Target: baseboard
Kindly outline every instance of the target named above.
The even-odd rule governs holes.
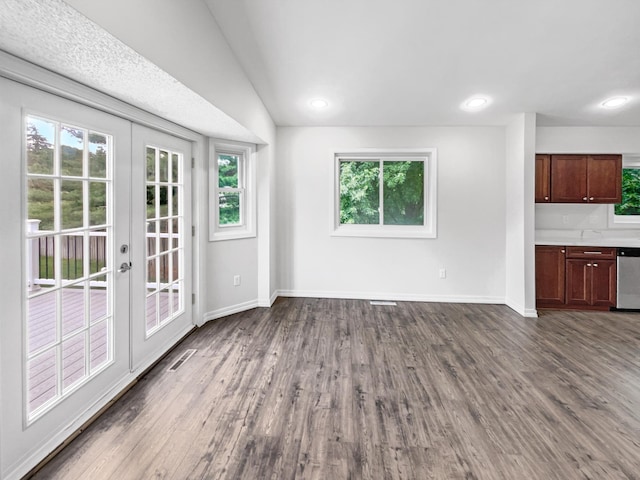
[[[271,296],[267,299],[258,299],[258,307],[263,307],[270,308],[278,297],[278,291],[274,291]]]
[[[383,300],[400,301],[430,302],[449,303],[503,304],[505,304],[505,297],[483,296],[437,295],[410,294],[396,293],[368,292],[342,292],[320,291],[282,290],[278,290],[276,296],[291,297],[326,298],[347,299]]]
[[[203,323],[237,313],[243,312],[251,309],[259,307],[259,302],[256,298],[255,300],[253,300],[230,306],[219,309],[213,311],[207,312],[203,315]]]
[[[523,306],[519,304],[516,304],[506,299],[505,303],[506,305],[520,315],[524,317],[534,318],[538,317],[537,310],[535,309],[528,309]]]

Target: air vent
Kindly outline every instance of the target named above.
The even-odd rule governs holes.
[[[396,306],[397,304],[396,302],[390,301],[370,301],[370,305],[381,306]]]
[[[197,350],[195,349],[188,349],[182,354],[180,358],[175,361],[168,369],[168,371],[172,372],[178,370],[189,358],[195,354]]]

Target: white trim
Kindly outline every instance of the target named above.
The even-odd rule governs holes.
[[[257,299],[226,307],[205,313],[203,317],[202,325],[207,322],[213,320],[249,310],[256,308],[260,306]]]
[[[615,205],[612,204],[608,206],[608,227],[612,229],[636,229],[640,228],[640,215],[615,215]],[[640,157],[637,155],[624,155],[622,169],[627,169],[631,168],[640,169]]]
[[[256,145],[224,142],[210,139],[210,153],[208,173],[209,183],[209,220],[209,241],[229,240],[256,237],[257,210],[256,173]],[[239,167],[242,171],[243,183],[241,195],[241,203],[240,224],[236,226],[219,226],[219,214],[218,177],[217,158],[218,152],[242,155],[242,161]]]
[[[485,304],[505,304],[505,298],[496,296],[432,295],[415,294],[374,292],[358,292],[320,291],[288,290],[278,290],[278,296],[287,297],[310,298],[360,299],[373,300],[389,300],[398,301],[421,302]]]
[[[332,151],[334,160],[334,185],[332,196],[331,236],[342,237],[406,238],[437,238],[437,149],[432,147],[414,148],[380,149],[374,148],[352,149],[337,149]],[[346,160],[376,161],[395,160],[401,160],[420,161],[424,162],[424,225],[348,225],[340,224],[340,162]],[[380,205],[382,209],[383,198],[381,193]],[[382,181],[380,187],[382,192]]]
[[[265,299],[258,299],[258,307],[263,307],[270,308],[276,300],[278,297],[278,292],[274,291],[269,298]]]

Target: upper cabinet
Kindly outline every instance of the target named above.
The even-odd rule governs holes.
[[[571,203],[596,203],[615,204],[621,202],[622,190],[622,155],[551,155],[536,155],[536,202]]]
[[[550,155],[540,154],[536,154],[535,161],[535,203],[545,203],[551,201],[551,194],[550,190],[551,186],[550,181]]]

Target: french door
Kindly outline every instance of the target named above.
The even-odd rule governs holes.
[[[139,126],[127,120],[0,78],[0,139],[4,185],[0,198],[0,306],[0,397],[1,401],[0,472],[24,472],[25,466],[46,455],[191,328],[191,178],[191,146],[189,142]]]

